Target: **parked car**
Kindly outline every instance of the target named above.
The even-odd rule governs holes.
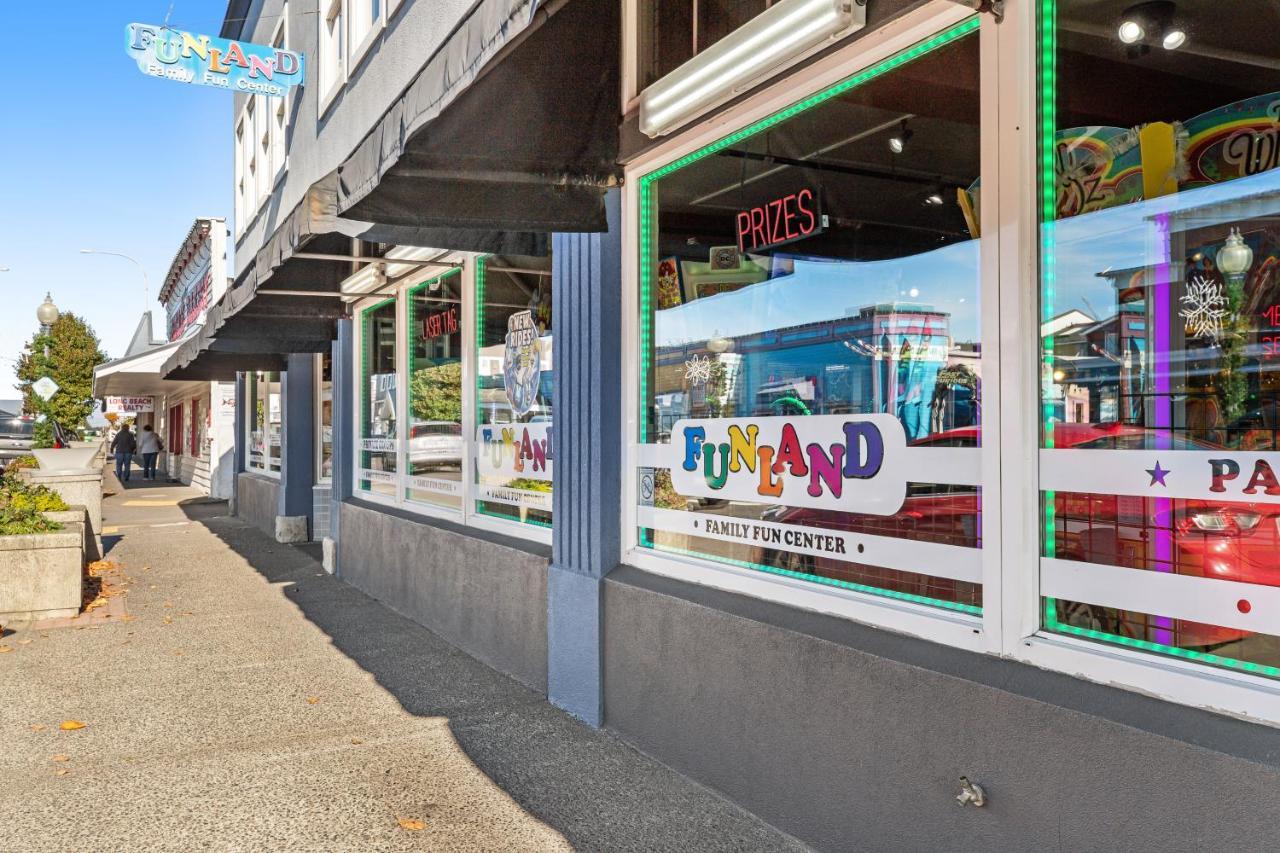
[[[33,442],[34,416],[15,415],[6,412],[0,415],[0,473],[14,459],[30,454]]]
[[[463,455],[462,427],[459,423],[447,421],[426,421],[413,424],[410,429],[408,454],[411,473],[420,473],[435,468],[447,466],[461,466]]]
[[[1146,570],[1163,569],[1187,575],[1280,587],[1280,505],[1231,501],[1174,499],[1157,504],[1153,498],[1060,492],[1054,495],[1056,557]],[[891,516],[852,515],[808,508],[773,507],[763,513],[765,520],[968,547],[981,547],[980,494],[972,487],[912,483],[901,511]],[[1134,638],[1167,642],[1183,648],[1209,648],[1246,638],[1250,632],[1180,620],[1157,621],[1154,614],[1129,613],[1091,604],[1063,604],[1070,623]],[[871,584],[894,591],[954,600],[968,591],[957,582],[820,557],[777,551],[764,551],[761,562],[801,572]],[[1134,424],[1055,424],[1053,443],[1055,448],[1207,450],[1222,449],[1213,443],[1173,436]],[[912,444],[919,446],[978,446],[977,428],[962,428],[932,435]],[[1168,553],[1166,561],[1156,564],[1156,555]]]

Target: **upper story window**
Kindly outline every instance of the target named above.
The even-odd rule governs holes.
[[[271,118],[270,127],[270,142],[271,182],[273,186],[285,171],[287,160],[287,136],[291,98],[287,96],[274,98],[269,101]],[[286,3],[281,13],[280,20],[272,39],[272,46],[282,50],[288,50],[287,24],[288,6]]]
[[[346,0],[321,0],[323,14],[319,16],[318,61],[318,78],[319,82],[320,114],[330,104],[345,81],[345,55],[346,51],[345,14]]]
[[[776,0],[639,0],[639,88],[643,89],[715,43],[773,5]]]
[[[238,234],[244,225],[249,207],[246,201],[246,158],[245,141],[246,135],[244,118],[242,116],[235,124],[235,149],[234,153],[235,171],[235,183],[234,204],[235,226]]]
[[[376,37],[383,21],[383,0],[346,0],[348,6],[350,55],[348,67],[354,67],[367,52]]]

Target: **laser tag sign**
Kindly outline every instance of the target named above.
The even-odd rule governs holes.
[[[708,419],[680,420],[674,425],[668,451],[672,485],[681,495],[892,516],[902,507],[906,494],[906,437],[899,420],[890,414]]]

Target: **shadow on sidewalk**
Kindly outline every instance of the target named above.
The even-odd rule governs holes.
[[[548,704],[544,698],[445,642],[427,629],[328,574],[306,550],[278,544],[249,523],[227,515],[226,503],[183,502],[180,508],[243,557],[266,581],[284,586],[284,593],[304,615],[330,637],[333,645],[371,675],[412,715],[447,718],[455,740],[477,767],[530,814],[562,834],[578,850],[800,850],[804,848],[723,799],[605,733],[586,726]]]

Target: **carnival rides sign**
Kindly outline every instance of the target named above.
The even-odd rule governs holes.
[[[144,74],[187,83],[282,98],[292,87],[302,84],[304,79],[303,56],[298,53],[269,46],[191,33],[157,25],[131,23],[126,26],[126,50]]]

